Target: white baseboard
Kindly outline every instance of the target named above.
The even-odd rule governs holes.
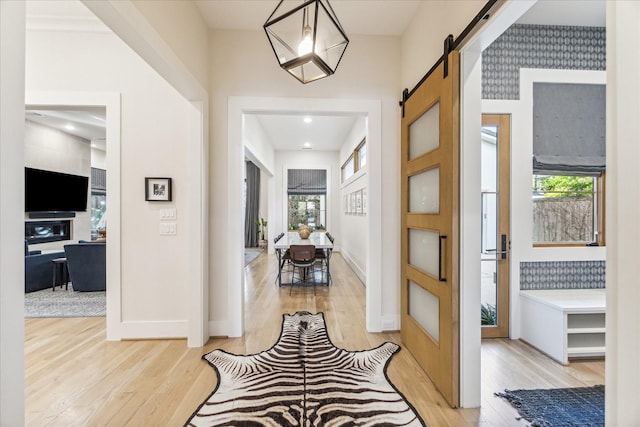
[[[383,332],[394,331],[399,331],[400,329],[400,315],[390,315],[386,316],[382,316],[382,330]]]
[[[358,277],[366,286],[366,274],[361,268],[351,257],[348,252],[342,251],[341,252],[342,257],[346,260],[345,261]]]
[[[225,337],[229,335],[229,331],[227,321],[209,321],[209,337]]]
[[[121,322],[120,327],[120,339],[172,339],[177,338],[184,339],[187,337],[188,323],[185,319],[184,321],[129,321]]]

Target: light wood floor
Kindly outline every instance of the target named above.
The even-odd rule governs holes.
[[[324,312],[330,336],[335,345],[350,350],[370,349],[386,341],[400,342],[399,333],[370,334],[365,331],[365,288],[337,253],[332,259],[333,285],[329,288],[318,288],[314,297],[312,289],[295,289],[290,297],[288,289],[278,289],[274,282],[277,267],[275,257],[264,253],[246,268],[245,312],[246,332],[242,339],[211,339],[204,348],[188,349],[185,340],[157,340],[105,342],[105,318],[47,319],[26,319],[25,363],[26,367],[26,426],[181,426],[216,386],[216,374],[200,356],[216,347],[240,354],[256,353],[271,348],[279,336],[282,314],[299,311]],[[415,407],[429,426],[525,426],[525,422],[516,420],[516,411],[492,393],[505,389],[594,385],[604,383],[604,361],[575,362],[568,366],[559,365],[520,341],[498,339],[482,342],[482,409],[450,409],[406,349],[394,356],[388,368],[389,378]]]

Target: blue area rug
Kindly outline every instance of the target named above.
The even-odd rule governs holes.
[[[495,393],[496,396],[501,397],[509,401],[514,408],[516,408],[521,417],[530,422],[532,427],[557,427],[561,426],[582,427],[589,427],[604,426],[604,398],[605,394],[603,385],[598,385],[591,387],[565,388],[554,389],[507,390],[503,393]]]

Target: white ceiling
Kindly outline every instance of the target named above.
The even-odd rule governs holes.
[[[313,150],[336,150],[347,135],[355,121],[355,117],[315,116],[312,123],[304,124],[300,115],[259,115],[259,122],[277,150],[302,150],[304,142],[309,142]],[[410,23],[418,7],[429,0],[332,0],[331,4],[347,34],[400,36]],[[263,25],[277,4],[279,0],[196,0],[196,4],[211,29],[262,30]],[[605,26],[605,0],[540,0],[517,22],[527,24],[587,26]],[[85,6],[77,0],[28,0],[27,5],[27,25],[38,25],[45,19],[61,20],[96,19]],[[90,120],[83,111],[67,111],[65,118],[83,130]],[[84,133],[80,136],[87,139],[99,139],[105,137],[104,127],[97,133]],[[54,126],[63,126],[59,110],[50,123]],[[42,124],[48,115],[46,111],[38,111],[43,117],[37,118]],[[70,134],[74,131],[60,129]]]
[[[26,119],[90,141],[92,146],[102,150],[106,150],[106,111],[104,107],[75,107],[71,110],[50,108],[45,109],[41,108],[25,109],[25,115]]]
[[[401,35],[408,26],[416,11],[422,2],[421,0],[331,0],[330,3],[347,35],[352,34],[375,35]],[[278,4],[278,0],[197,0],[196,3],[209,27],[216,29],[256,30],[262,31],[262,27]],[[301,1],[287,1],[292,5],[301,4]]]
[[[592,27],[605,27],[605,11],[606,7],[605,0],[539,0],[517,22],[522,24],[545,25],[583,26]]]
[[[357,116],[349,115],[338,116],[332,115],[273,115],[261,114],[256,116],[263,130],[276,150],[287,150],[310,149],[318,151],[339,151],[342,145],[348,136],[357,120]],[[311,122],[305,122],[305,118]]]

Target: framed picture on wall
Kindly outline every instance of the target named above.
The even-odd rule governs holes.
[[[362,190],[360,190],[355,192],[356,200],[356,214],[361,214],[363,213],[362,206]]]
[[[172,201],[172,188],[171,190],[172,178],[162,178],[147,177],[145,180],[145,201]]]
[[[353,214],[357,213],[356,212],[356,194],[357,193],[354,192],[350,193],[350,212]]]
[[[345,193],[345,195],[343,195],[343,212],[346,214],[348,214],[349,210],[348,203],[348,197]]]

